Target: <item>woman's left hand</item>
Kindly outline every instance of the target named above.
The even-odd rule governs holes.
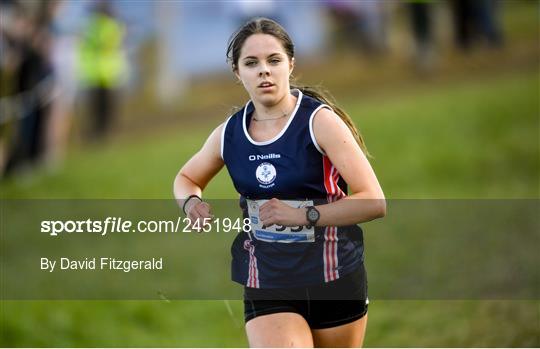
[[[294,208],[275,198],[273,198],[259,207],[259,217],[263,224],[268,227],[274,224],[284,226],[299,226],[308,224],[306,216],[306,210],[303,208]]]

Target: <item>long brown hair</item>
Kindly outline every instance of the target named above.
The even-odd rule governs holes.
[[[294,45],[290,37],[283,27],[278,23],[270,19],[262,17],[257,17],[247,22],[234,33],[230,37],[227,48],[227,60],[231,65],[233,71],[238,70],[238,62],[242,48],[247,38],[254,34],[265,34],[272,35],[281,42],[290,61],[294,56]],[[366,156],[371,157],[368,151],[362,136],[347,113],[337,105],[333,97],[327,92],[318,87],[304,86],[295,86],[291,84],[291,88],[297,88],[304,94],[318,100],[332,108],[333,110],[349,128],[356,141]]]

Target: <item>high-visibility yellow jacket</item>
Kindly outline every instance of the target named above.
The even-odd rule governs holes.
[[[94,87],[114,87],[121,83],[122,79],[125,77],[127,65],[123,50],[122,43],[124,35],[124,28],[122,24],[113,18],[100,13],[96,13],[90,18],[89,23],[79,43],[78,52],[78,75],[83,85]]]

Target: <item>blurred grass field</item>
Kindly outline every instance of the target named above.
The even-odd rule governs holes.
[[[539,198],[538,71],[536,67],[524,72],[505,73],[432,86],[415,88],[403,93],[359,101],[354,96],[345,96],[339,100],[354,118],[364,135],[371,153],[375,156],[372,163],[388,198]],[[247,345],[244,332],[241,301],[204,301],[3,301],[1,305],[1,346],[94,347],[167,346],[222,347]],[[158,135],[121,139],[107,146],[73,150],[61,171],[51,174],[44,171],[28,177],[1,183],[2,198],[170,198],[173,178],[179,168],[200,146],[215,124],[203,122],[197,126],[176,127]],[[521,346],[540,347],[540,303],[536,300],[527,301],[429,300],[424,301],[371,299],[369,321],[365,345],[369,347],[430,346]],[[208,188],[204,196],[211,198],[233,198],[235,194],[225,169]],[[370,229],[365,234],[369,272]],[[387,246],[388,252],[400,246]]]

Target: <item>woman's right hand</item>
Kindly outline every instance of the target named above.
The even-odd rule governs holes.
[[[206,202],[194,198],[187,203],[185,208],[186,214],[190,221],[191,225],[191,229],[196,230],[200,232],[205,225],[209,223],[214,217],[211,212],[211,206]]]

